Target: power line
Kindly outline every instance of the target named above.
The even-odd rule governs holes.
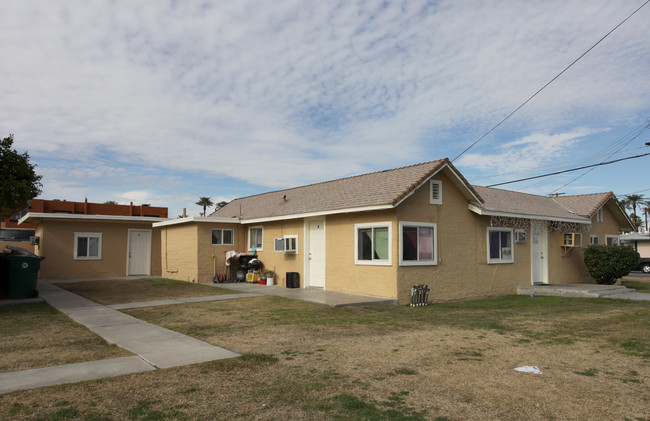
[[[627,17],[612,29],[599,40],[577,58],[531,96],[497,124],[475,141],[451,161],[452,163],[460,157],[495,130],[503,123],[522,108],[543,90],[557,79],[583,57],[587,54],[618,28],[628,20],[642,8],[647,4],[650,3],[650,0],[648,0],[644,3]]]
[[[610,158],[650,128],[650,121],[639,129],[621,139],[622,140],[628,136],[632,136],[623,143],[614,151],[609,154],[606,159]],[[586,175],[595,169],[595,167],[593,167],[573,179],[562,186],[552,191],[551,194],[556,192],[574,182]],[[615,147],[617,142],[610,147]],[[604,150],[610,149],[608,147]]]
[[[583,169],[610,164],[626,160],[638,158],[650,155],[650,153],[643,154],[630,157],[622,158],[616,160],[589,165],[566,170],[535,176],[516,180],[489,185],[486,187],[493,187],[508,184],[536,179],[569,172],[576,171]]]
[[[601,157],[607,156],[608,159],[615,154],[628,154],[640,150],[644,150],[648,147],[643,146],[619,151],[614,153],[601,153],[587,157],[587,159],[579,159],[556,162],[551,164],[543,165],[520,170],[503,173],[497,173],[485,175],[474,179],[476,181],[487,180],[491,179],[530,173],[534,171],[549,170],[560,168],[570,165],[576,165],[585,164],[588,162]]]

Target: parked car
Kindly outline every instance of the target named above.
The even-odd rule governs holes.
[[[650,258],[641,258],[640,262],[637,268],[637,270],[643,271],[645,273],[650,273]]]

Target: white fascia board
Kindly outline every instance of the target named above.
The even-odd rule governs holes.
[[[457,172],[452,169],[446,162],[443,166],[424,180],[407,194],[397,203],[396,203],[395,207],[399,206],[404,201],[411,196],[420,188],[430,180],[436,175],[445,169],[449,170],[453,175],[456,181],[456,185],[460,184],[460,185],[464,186],[467,191],[476,202],[478,203],[482,202],[479,199],[463,180],[460,177]]]
[[[338,214],[362,212],[392,209],[395,207],[391,205],[376,205],[374,206],[370,206],[354,208],[349,208],[325,211],[297,214],[292,214],[273,217],[269,217],[249,219],[242,219],[241,224],[251,224],[269,222],[284,220],[310,218]]]
[[[171,219],[155,223],[151,226],[155,227],[159,227],[175,225],[189,223],[222,223],[239,224],[240,222],[239,218],[213,217],[199,217],[194,216],[190,217]]]
[[[30,212],[23,216],[18,222],[19,225],[28,221],[30,222],[36,219],[59,220],[95,221],[133,222],[150,222],[152,223],[166,220],[164,218],[152,217],[129,216],[117,215],[99,215],[77,214],[49,213],[34,213]]]
[[[543,215],[521,214],[487,210],[472,204],[468,205],[469,210],[479,215],[488,216],[496,216],[518,218],[523,219],[552,221],[563,222],[577,223],[591,225],[591,221],[586,219],[563,218]]]

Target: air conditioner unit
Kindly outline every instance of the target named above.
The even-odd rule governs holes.
[[[297,237],[293,236],[294,237],[284,237],[284,252],[287,253],[296,253],[297,249]]]
[[[581,246],[582,238],[582,234],[578,233],[565,233],[563,236],[563,247],[577,247]]]
[[[297,236],[285,236],[281,238],[274,238],[274,249],[276,252],[293,253],[297,253]]]

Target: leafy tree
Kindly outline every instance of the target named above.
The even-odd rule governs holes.
[[[215,206],[215,211],[218,210],[228,204],[230,202],[223,201],[219,201]]]
[[[619,279],[627,275],[639,264],[640,256],[632,247],[619,245],[609,246],[597,245],[599,246],[590,246],[584,250],[584,261],[590,275],[596,283],[609,285],[613,284]]]
[[[207,207],[211,207],[214,203],[212,202],[210,197],[200,197],[198,201],[195,204],[203,207],[203,214],[201,215],[205,216]]]
[[[9,136],[3,139],[0,144],[0,220],[6,220],[17,212],[28,207],[29,201],[40,194],[42,186],[40,181],[42,177],[34,172],[35,165],[29,163],[29,156],[27,152],[21,154],[12,148],[13,142],[13,134],[9,134]]]
[[[118,202],[113,200],[108,200],[110,201],[105,201],[104,204],[114,205],[118,205]]]

